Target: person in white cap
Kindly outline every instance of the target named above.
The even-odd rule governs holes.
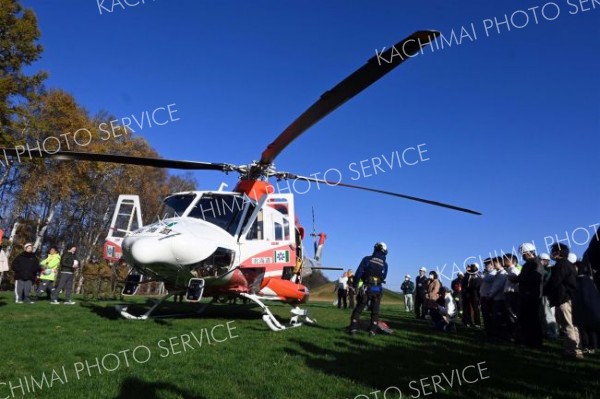
[[[558,325],[565,330],[566,336],[564,343],[563,355],[568,358],[583,359],[583,354],[580,347],[580,337],[578,329],[573,323],[573,311],[572,302],[575,297],[577,288],[577,276],[574,265],[568,261],[569,247],[563,244],[556,243],[551,246],[550,252],[551,256],[556,262],[552,270],[550,277],[544,287],[544,294],[548,296],[550,306],[554,306]]]
[[[504,267],[507,273],[507,278],[504,289],[506,300],[506,309],[508,320],[508,330],[510,339],[512,342],[516,342],[518,338],[518,318],[520,306],[520,297],[518,291],[518,285],[517,281],[521,270],[517,267],[518,263],[518,259],[516,255],[512,253],[502,255],[502,259]]]
[[[570,252],[567,258],[570,263],[574,264],[576,263],[578,259],[576,254],[572,252]]]
[[[425,319],[426,311],[425,305],[426,301],[427,289],[427,283],[428,279],[426,275],[427,270],[424,266],[419,269],[419,274],[416,278],[415,285],[415,314],[417,319]]]
[[[33,283],[41,270],[38,258],[37,258],[33,252],[33,243],[26,243],[24,246],[24,251],[17,256],[12,263],[12,267],[14,272],[15,284],[15,295],[16,303],[27,303],[31,304],[35,303],[29,298]]]
[[[523,259],[525,262],[517,279],[519,286],[519,294],[520,308],[518,318],[522,334],[523,344],[529,347],[536,348],[541,348],[543,343],[543,335],[542,322],[540,313],[542,293],[542,289],[544,269],[537,255],[535,246],[531,243],[523,243],[519,248]]]
[[[405,309],[407,312],[411,312],[413,308],[413,302],[414,284],[411,280],[411,277],[408,273],[405,277],[405,280],[400,287],[402,292],[404,296],[405,305]]]

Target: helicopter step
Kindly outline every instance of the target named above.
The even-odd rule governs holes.
[[[290,311],[293,315],[290,319],[289,325],[285,326],[280,323],[265,304],[260,299],[271,299],[263,296],[259,296],[252,294],[242,293],[239,295],[250,300],[251,300],[259,305],[263,310],[263,320],[272,331],[281,331],[289,328],[300,327],[303,323],[316,324],[316,320],[308,317],[308,310],[296,306]],[[280,300],[277,298],[273,298],[273,300]]]
[[[132,296],[136,294],[139,288],[139,286],[143,281],[143,274],[136,274],[130,273],[127,277],[125,281],[125,285],[122,291],[122,296]]]
[[[200,278],[193,278],[189,281],[188,285],[185,298],[187,302],[191,302],[193,303],[198,302],[202,299],[204,291],[205,283],[204,279]]]

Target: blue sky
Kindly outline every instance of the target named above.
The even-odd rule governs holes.
[[[582,244],[600,222],[597,162],[600,132],[600,2],[572,0],[543,1],[461,2],[460,6],[449,2],[349,1],[149,1],[133,6],[106,0],[101,14],[97,1],[26,1],[22,3],[36,12],[42,33],[43,58],[32,67],[50,72],[46,86],[70,91],[92,114],[105,109],[120,119],[174,104],[177,121],[136,130],[165,158],[244,164],[258,159],[264,147],[320,96],[380,51],[419,29],[437,29],[449,39],[453,29],[458,37],[463,27],[470,35],[411,59],[320,122],[290,145],[276,160],[277,169],[306,175],[337,169],[345,182],[432,199],[481,211],[484,216],[475,216],[381,195],[340,188],[312,188],[308,193],[296,196],[297,211],[304,224],[310,229],[311,206],[315,208],[318,230],[329,234],[323,258],[327,266],[355,267],[378,240],[389,245],[389,288],[397,290],[406,272],[414,276],[421,265],[449,276],[470,256],[485,257],[532,239],[542,249],[551,236],[569,240],[578,256],[585,250]],[[386,173],[373,174],[372,161],[421,144],[424,159],[411,166],[383,166]],[[200,189],[216,189],[222,181],[233,187],[237,176],[206,172],[196,174]],[[407,150],[407,161],[415,163],[416,151]],[[360,161],[372,168],[360,171]]]

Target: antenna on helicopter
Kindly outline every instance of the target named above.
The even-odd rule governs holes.
[[[316,260],[317,244],[315,222],[315,218],[314,207],[311,207],[312,211],[312,227],[313,227],[311,235],[313,238],[313,244],[314,250],[313,252]]]
[[[314,211],[314,207],[312,207],[313,229],[311,235],[313,238],[314,253],[314,257],[315,261],[320,262],[321,255],[326,237],[326,233],[316,233],[315,215]],[[317,237],[320,239],[317,241]]]

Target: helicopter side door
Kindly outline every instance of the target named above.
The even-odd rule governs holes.
[[[249,218],[248,216],[240,233],[238,240],[240,251],[240,270],[244,273],[244,269],[264,269],[264,277],[282,278],[286,275],[290,275],[296,263],[295,238],[295,218],[292,194],[271,194],[262,197]]]

